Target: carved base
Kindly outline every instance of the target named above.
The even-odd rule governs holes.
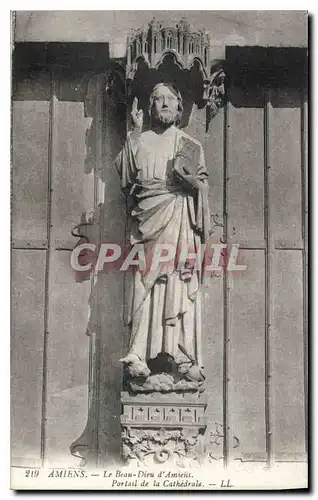
[[[193,392],[198,391],[203,392],[204,390],[203,382],[190,381],[183,379],[175,381],[172,375],[162,373],[161,374],[151,375],[145,380],[141,382],[137,382],[133,380],[127,382],[127,386],[128,386],[131,392],[140,393],[147,393],[158,392],[162,393],[175,392]]]
[[[204,459],[204,435],[206,428],[206,420],[205,416],[206,404],[205,397],[201,393],[191,394],[162,394],[158,393],[129,395],[128,391],[123,393],[121,399],[123,408],[121,417],[122,431],[122,449],[123,457],[126,462],[136,461],[146,465],[161,464],[165,462],[179,466],[185,466],[188,461],[195,461],[199,463]]]

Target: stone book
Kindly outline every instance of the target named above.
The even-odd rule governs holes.
[[[176,154],[174,166],[174,171],[182,177],[186,174],[196,175],[197,170],[200,160],[200,153],[201,155],[200,145],[193,141],[189,138],[185,137],[181,137],[178,150]]]

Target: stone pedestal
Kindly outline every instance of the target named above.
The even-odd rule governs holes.
[[[127,392],[122,392],[121,396],[122,408],[121,422],[122,428],[122,453],[126,462],[137,461],[145,465],[150,465],[168,462],[177,466],[183,466],[189,461],[196,461],[200,463],[204,457],[204,436],[206,428],[206,419],[205,414],[206,402],[203,394],[198,392],[194,393],[171,393],[167,394],[157,393],[131,395]]]

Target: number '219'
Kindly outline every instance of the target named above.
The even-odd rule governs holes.
[[[39,470],[35,469],[31,470],[32,469],[27,469],[25,472],[25,477],[38,477],[39,475]]]

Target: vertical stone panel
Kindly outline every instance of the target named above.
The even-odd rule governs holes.
[[[223,283],[221,275],[212,277],[206,274],[202,288],[202,337],[204,368],[206,378],[205,391],[208,403],[206,413],[208,424],[206,437],[209,451],[212,457],[218,459],[223,457],[223,442],[215,436],[217,429],[222,435],[223,415]],[[224,115],[222,109],[210,122],[208,131],[206,131],[206,109],[198,110],[194,104],[189,126],[187,127],[186,132],[201,142],[204,149],[206,166],[209,174],[209,198],[212,232],[208,244],[219,243],[223,232],[223,141]]]
[[[273,262],[273,274],[271,282],[273,321],[271,332],[272,399],[273,441],[273,453],[276,460],[300,460],[305,458],[305,424],[303,334],[303,307],[302,296],[303,292],[302,273],[302,251],[285,250],[275,251]]]
[[[85,115],[80,78],[74,75],[72,79],[62,76],[58,86],[56,85],[56,94],[54,98],[53,115],[53,138],[54,144],[52,158],[52,243],[55,248],[72,248],[77,241],[71,234],[72,229],[81,222],[87,221],[94,213],[94,172],[86,168],[91,144],[90,128],[93,124],[93,118]]]
[[[12,233],[13,245],[17,247],[45,248],[47,241],[47,211],[48,189],[48,156],[50,79],[40,74],[31,79],[23,79],[16,81],[13,94],[12,115],[12,215]]]
[[[11,337],[11,443],[12,465],[21,465],[28,466],[41,464],[41,435],[42,401],[43,360],[44,328],[45,270],[46,250],[12,250],[12,314]]]
[[[265,287],[264,254],[263,250],[245,250],[240,252],[242,260],[247,267],[246,271],[237,271],[229,274],[228,278],[229,292],[229,307],[228,311],[229,325],[228,393],[228,417],[231,439],[229,443],[229,451],[233,458],[241,458],[245,460],[265,460],[266,455],[265,434],[265,356],[264,352],[265,338]]]
[[[63,250],[51,251],[49,273],[49,293],[48,304],[49,308],[47,350],[47,369],[45,447],[46,464],[61,463],[72,464],[69,447],[80,435],[84,429],[87,417],[89,341],[86,331],[89,314],[88,306],[90,294],[90,281],[76,282],[75,274],[70,265],[71,252]],[[78,464],[78,459],[73,458],[74,465]]]
[[[245,247],[260,248],[264,247],[264,200],[264,147],[263,124],[262,92],[260,88],[254,89],[231,87],[229,91],[228,133],[229,139],[227,170],[228,216],[228,236],[229,242],[238,244]]]
[[[278,248],[302,248],[302,216],[301,193],[302,189],[301,182],[301,112],[300,91],[292,89],[275,89],[271,91],[272,117],[270,128],[270,181],[271,203],[271,232],[274,245]]]

